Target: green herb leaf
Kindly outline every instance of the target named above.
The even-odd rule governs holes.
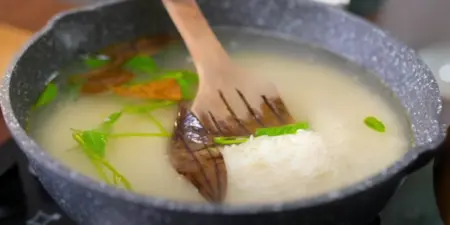
[[[160,135],[166,136],[171,134],[164,128],[164,126],[150,113],[155,110],[160,109],[176,104],[176,102],[174,101],[162,100],[158,101],[151,101],[144,104],[134,105],[127,106],[123,108],[123,111],[127,113],[137,113],[144,114],[157,126],[160,131]]]
[[[74,130],[74,135],[78,135],[78,137],[74,136],[74,138],[80,145],[86,153],[93,154],[101,158],[105,156],[106,145],[114,123],[118,121],[122,114],[122,112],[116,112],[111,114],[99,125],[97,129],[84,131]]]
[[[260,128],[256,129],[255,134],[256,137],[261,136],[267,135],[268,136],[278,136],[290,134],[294,134],[299,130],[305,130],[309,129],[309,124],[305,122],[302,122],[283,126],[266,128]],[[215,137],[213,141],[217,144],[224,145],[239,144],[248,141],[248,137]]]
[[[148,56],[144,55],[138,55],[134,57],[133,57],[123,64],[123,67],[136,73],[154,74],[158,71],[158,67],[155,62],[154,59]]]
[[[125,106],[123,109],[123,112],[130,113],[147,113],[152,111],[170,106],[175,104],[177,103],[175,101],[163,100],[160,101],[150,101],[146,103],[142,104]]]
[[[196,93],[198,84],[199,82],[199,78],[197,74],[193,72],[185,70],[181,71],[173,71],[167,72],[159,76],[160,79],[165,79],[170,78],[175,79],[180,87],[183,97],[183,99],[187,100],[191,100],[195,98]]]
[[[147,114],[147,116],[155,125],[156,126],[157,126],[161,133],[161,135],[170,135],[170,134],[164,126],[163,126],[161,122],[156,119],[149,111]]]
[[[169,78],[182,79],[186,81],[188,83],[192,85],[195,85],[199,83],[199,79],[198,74],[187,70],[182,70],[178,71],[170,71],[165,73],[160,76],[164,78]]]
[[[86,66],[90,69],[97,69],[102,67],[109,63],[110,61],[109,57],[108,57],[104,55],[88,55],[84,57],[83,56],[83,61]]]
[[[130,182],[118,171],[107,161],[102,158],[99,157],[94,155],[89,155],[89,158],[94,166],[98,172],[100,177],[107,183],[112,185],[119,186],[121,185],[124,188],[128,190],[132,190],[132,187]],[[105,171],[104,169],[107,169],[111,174],[113,178],[111,182],[111,180],[108,175]]]
[[[112,127],[118,120],[122,115],[122,112],[116,112],[111,114],[110,114],[99,127],[98,130],[107,134],[110,134],[112,129]]]
[[[385,132],[386,129],[384,124],[383,123],[383,122],[372,116],[370,116],[365,118],[364,123],[370,128],[378,132]]]
[[[199,79],[197,74],[190,71],[184,70],[170,71],[166,72],[157,75],[155,74],[160,71],[153,58],[145,55],[139,55],[132,58],[125,63],[124,63],[123,67],[137,74],[137,76],[131,81],[126,84],[131,85],[147,83],[159,79],[169,79],[167,78],[175,79],[180,87],[182,94],[184,99],[191,100],[195,97],[198,83],[199,83]],[[139,75],[143,73],[146,75],[155,75],[151,77]]]
[[[111,135],[112,126],[119,120],[123,112],[116,112],[111,114],[99,125],[97,129],[91,130],[83,131],[72,129],[73,133],[72,135],[75,140],[83,150],[86,155],[87,155],[98,172],[100,177],[106,182],[117,186],[122,185],[125,189],[130,190],[132,189],[130,182],[111,165],[104,159],[106,152],[106,146]],[[107,173],[104,172],[106,168],[111,174],[113,179],[111,180]]]
[[[43,92],[40,96],[35,106],[36,108],[39,107],[43,106],[51,102],[57,97],[58,93],[58,89],[56,85],[52,83],[49,83],[46,87]]]
[[[105,152],[107,140],[107,135],[103,133],[99,132],[95,130],[87,130],[89,131],[75,132],[73,135],[73,137],[78,143],[85,152],[86,153],[90,156],[94,155],[95,156],[102,158],[105,156]]]
[[[248,138],[246,137],[214,137],[214,142],[217,144],[223,145],[240,144],[248,141]]]
[[[183,99],[187,100],[191,100],[195,98],[196,94],[196,86],[195,86],[187,81],[187,80],[182,79],[178,79],[177,81],[180,87],[183,98]]]
[[[132,190],[132,187],[130,182],[120,173],[108,162],[105,160],[101,160],[101,162],[105,168],[106,168],[112,173],[113,177],[113,184],[117,186],[121,184],[122,184],[124,188],[128,190]]]
[[[256,129],[255,136],[265,136],[263,135],[272,136],[277,136],[289,134],[294,134],[299,130],[304,130],[309,129],[309,125],[305,122],[301,122],[301,123],[292,124],[283,126],[275,127],[264,128],[260,128]]]

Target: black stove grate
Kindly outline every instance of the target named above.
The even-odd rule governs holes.
[[[13,156],[15,162],[8,164],[10,168],[0,168],[0,171],[4,171],[0,176],[0,225],[76,225],[57,205],[46,192],[35,177],[29,172],[27,160],[13,140],[9,140],[0,147],[0,156],[5,155]]]

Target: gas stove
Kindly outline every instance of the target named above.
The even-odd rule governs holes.
[[[21,224],[32,225],[76,225],[58,206],[47,193],[36,178],[30,173],[27,160],[13,140],[9,140],[0,147],[0,158],[6,158],[6,157],[11,161],[0,164],[0,172],[3,171],[0,175],[0,225],[17,225]],[[10,165],[7,169],[2,165]]]
[[[13,140],[9,140],[0,147],[0,225],[77,225],[59,207],[52,199],[40,184],[36,178],[30,172],[27,160]],[[431,183],[431,166],[428,166],[415,174],[406,182],[383,212],[368,225],[442,225],[435,208]]]

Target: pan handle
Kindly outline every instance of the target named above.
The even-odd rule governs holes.
[[[450,127],[444,124],[441,128],[445,131],[446,135],[444,140],[437,148],[426,151],[419,155],[416,160],[409,165],[405,170],[406,173],[409,174],[414,172],[421,168],[427,164],[432,160],[435,159],[435,164],[437,161],[441,161],[444,159],[449,158],[449,161],[445,163],[450,163],[450,158],[446,156],[450,155]]]
[[[426,165],[437,156],[440,148],[439,146],[437,149],[429,150],[425,152],[418,156],[416,160],[412,162],[409,166],[407,166],[405,170],[406,174],[410,174],[415,172],[420,169]]]
[[[435,159],[433,169],[433,178],[434,192],[437,204],[441,217],[445,223],[445,224],[449,224],[450,220],[449,211],[450,213],[450,196],[448,191],[450,186],[450,140],[450,135],[447,135],[443,144],[442,144],[440,149],[438,149],[436,158]],[[447,131],[447,134],[450,130],[450,127]]]

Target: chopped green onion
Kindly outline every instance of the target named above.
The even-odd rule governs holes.
[[[214,142],[217,144],[224,145],[239,144],[244,143],[248,141],[248,138],[246,137],[214,137]]]
[[[267,135],[268,136],[277,136],[289,134],[294,134],[299,130],[304,130],[309,129],[309,124],[305,122],[301,122],[299,123],[282,126],[277,127],[261,128],[256,129],[255,136],[255,137]],[[223,145],[240,144],[246,142],[250,138],[246,137],[215,137],[213,141],[217,144]]]
[[[366,126],[367,126],[372,129],[378,132],[385,132],[386,129],[384,124],[383,123],[383,122],[372,116],[368,116],[370,117],[365,118],[364,122]]]
[[[293,134],[297,133],[298,130],[304,130],[309,129],[309,125],[305,122],[301,122],[301,123],[292,124],[283,126],[275,127],[264,128],[260,128],[256,129],[255,136],[261,136],[265,135],[270,136],[276,136],[289,134]]]

